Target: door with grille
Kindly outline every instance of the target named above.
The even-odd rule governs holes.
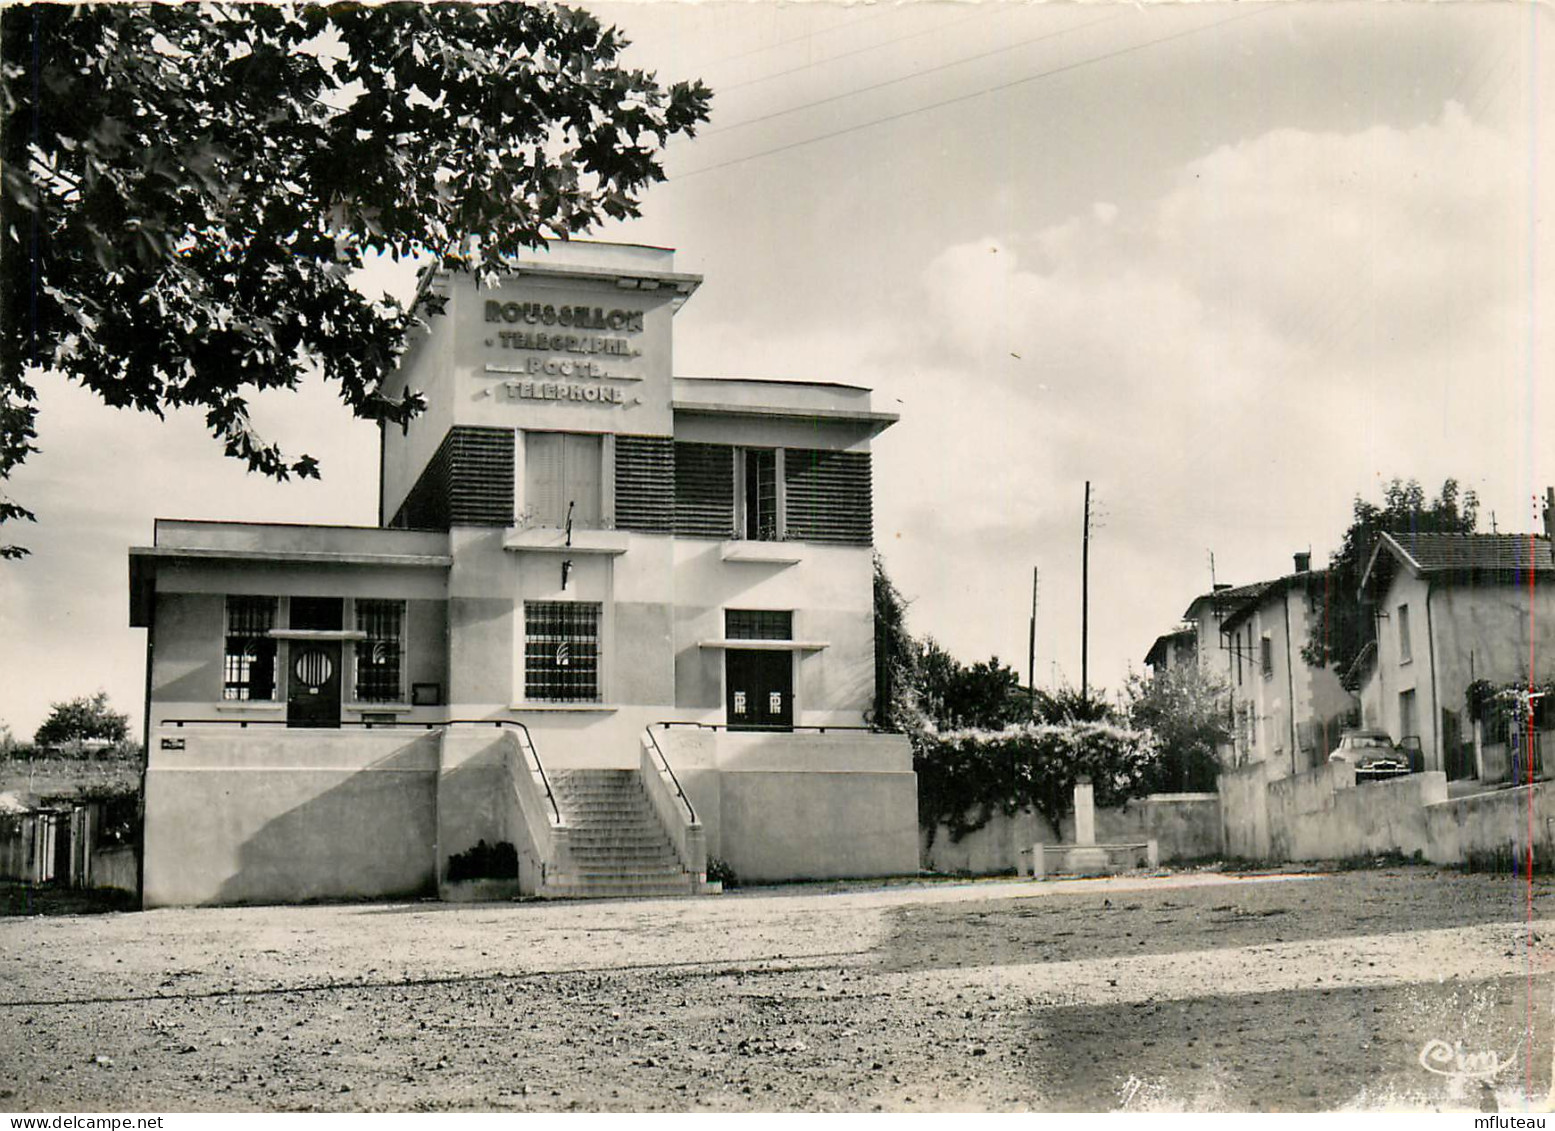
[[[791,654],[785,650],[759,650],[730,648],[726,655],[727,718],[730,730],[754,730],[785,731],[793,728],[793,683]]]

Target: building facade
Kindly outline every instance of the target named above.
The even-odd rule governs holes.
[[[1220,629],[1227,651],[1235,765],[1266,763],[1269,780],[1300,774],[1324,764],[1356,710],[1356,701],[1331,668],[1309,666],[1301,654],[1317,633],[1318,599],[1327,583],[1327,571],[1310,571],[1305,555],[1298,555],[1296,572],[1263,584],[1224,616]]]
[[[1356,712],[1355,700],[1331,669],[1309,667],[1301,653],[1317,631],[1315,598],[1329,582],[1326,571],[1311,571],[1309,554],[1296,553],[1293,572],[1279,578],[1240,586],[1221,584],[1194,599],[1183,613],[1183,626],[1156,639],[1146,660],[1156,674],[1189,658],[1226,688],[1226,721],[1232,737],[1219,750],[1220,763],[1227,768],[1262,763],[1269,779],[1291,776],[1321,764],[1337,742],[1341,728]]]
[[[1362,596],[1376,624],[1376,640],[1357,661],[1367,725],[1385,729],[1395,741],[1419,749],[1423,769],[1444,772],[1449,779],[1505,780],[1509,776],[1504,737],[1484,734],[1471,710],[1468,691],[1476,681],[1492,685],[1548,683],[1555,678],[1555,576],[1550,536],[1485,534],[1384,534],[1380,537],[1363,575]]]
[[[667,249],[570,242],[551,246],[494,289],[459,274],[429,279],[445,310],[411,346],[385,393],[423,392],[429,411],[381,434],[379,526],[356,528],[158,520],[153,545],[131,550],[132,623],[148,628],[146,902],[229,902],[454,890],[459,876],[507,880],[538,894],[630,894],[697,889],[710,856],[751,880],[916,871],[915,784],[905,741],[866,732],[873,691],[871,441],[896,418],[873,409],[867,388],[824,383],[674,377],[672,319],[702,280],[676,271]],[[641,842],[636,855],[610,849],[624,839]]]

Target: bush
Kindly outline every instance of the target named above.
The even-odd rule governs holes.
[[[735,887],[738,883],[736,874],[727,862],[717,857],[711,857],[707,863],[706,879],[710,882],[719,882],[725,887]]]
[[[1097,805],[1112,806],[1145,792],[1143,785],[1160,753],[1152,734],[1106,721],[1069,721],[1012,726],[1000,731],[964,730],[941,733],[926,730],[914,736],[914,767],[918,777],[920,823],[929,830],[931,840],[939,824],[948,826],[953,842],[985,826],[997,811],[1009,817],[1026,808],[1036,809],[1057,829],[1064,814],[1071,808],[1074,785],[1082,775],[1092,780]]]
[[[477,879],[513,879],[519,876],[519,865],[515,847],[509,842],[503,841],[491,846],[481,839],[475,846],[464,853],[451,855],[449,859],[448,880],[452,882]]]

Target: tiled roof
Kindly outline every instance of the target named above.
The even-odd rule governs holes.
[[[1490,534],[1393,533],[1388,536],[1421,572],[1468,570],[1517,571],[1532,569],[1539,572],[1555,570],[1550,539],[1541,536]]]
[[[1158,656],[1164,653],[1167,643],[1185,637],[1196,638],[1197,630],[1194,625],[1183,625],[1169,632],[1157,637],[1145,657],[1145,664],[1153,664]]]

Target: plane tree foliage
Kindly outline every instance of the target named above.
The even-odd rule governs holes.
[[[227,454],[274,479],[318,476],[318,463],[256,433],[250,399],[265,389],[293,389],[308,372],[323,373],[357,417],[402,423],[424,407],[418,394],[388,397],[379,389],[417,320],[439,311],[361,294],[349,280],[373,255],[409,257],[493,281],[521,249],[637,214],[640,192],[662,178],[661,148],[706,120],[710,94],[700,82],[667,83],[620,60],[628,41],[587,13],[555,5],[513,3],[349,5],[35,4],[6,6],[0,20],[0,485],[37,449],[37,380],[47,372],[77,381],[113,406],[155,413],[186,405],[199,411]],[[0,494],[0,522],[34,517],[22,504]]]

